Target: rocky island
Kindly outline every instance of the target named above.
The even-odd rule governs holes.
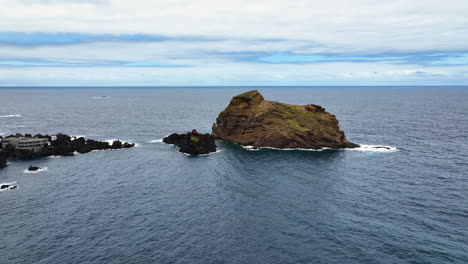
[[[173,144],[178,146],[180,152],[185,153],[192,155],[208,154],[216,151],[217,147],[215,143],[215,139],[212,135],[208,134],[200,134],[195,129],[185,134],[179,134],[175,133],[168,136],[163,139],[163,142],[167,144]]]
[[[359,145],[349,142],[346,138],[344,132],[340,130],[338,123],[339,123],[335,116],[325,111],[321,106],[312,104],[306,105],[295,105],[266,100],[257,90],[252,90],[247,92],[233,97],[230,103],[226,109],[220,113],[212,127],[212,135],[219,139],[247,146],[253,146],[254,148],[267,147],[284,149],[289,148],[316,149],[327,148],[338,149],[359,147]]]

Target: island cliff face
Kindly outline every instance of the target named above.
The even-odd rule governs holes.
[[[338,125],[338,121],[335,116],[327,112],[321,106],[312,104],[306,105],[294,105],[266,100],[263,97],[257,90],[253,90],[233,97],[228,107],[220,113],[212,127],[212,135],[220,139],[236,143],[255,147],[290,148],[318,149],[325,148],[354,148],[360,146],[348,141],[343,131],[341,131]]]

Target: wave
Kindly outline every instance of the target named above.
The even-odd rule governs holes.
[[[285,151],[323,151],[331,148],[324,147],[326,148],[317,149],[313,149],[297,148],[281,148],[267,147],[263,147],[255,148],[257,147],[246,145],[248,146],[242,146],[241,144],[241,147],[249,151],[258,151],[262,149],[267,149]]]
[[[39,170],[35,171],[30,171],[27,169],[23,171],[25,173],[34,174],[44,171],[48,171],[47,167],[43,167],[45,168],[40,168]]]
[[[110,144],[111,145],[116,141],[119,139],[108,139],[103,141],[106,142]]]
[[[149,143],[159,143],[163,142],[163,139],[157,139],[153,140],[150,140]]]
[[[21,117],[21,115],[19,114],[13,114],[9,115],[0,115],[0,118],[6,118],[17,117]]]
[[[112,97],[109,96],[96,96],[92,97],[92,99],[108,99]]]
[[[327,150],[348,151],[359,151],[380,152],[394,152],[399,150],[395,147],[391,146],[379,145],[360,145],[360,147],[356,148],[334,149],[333,149],[326,147],[318,149],[314,149],[294,148],[282,148],[266,147],[262,147],[256,148],[253,146],[242,146],[241,144],[241,147],[249,151],[258,151],[262,149],[268,149],[286,151],[311,151],[318,152]]]
[[[182,153],[183,155],[193,157],[199,157],[212,155],[218,153],[222,152],[220,151],[222,150],[218,149],[214,152],[213,152],[206,154],[202,154],[194,155],[186,153]]]
[[[392,146],[380,145],[359,145],[361,146],[357,148],[345,149],[347,150],[360,151],[379,152],[394,152],[398,151],[398,148]]]
[[[123,143],[125,143],[126,142],[135,144],[135,146],[133,147],[137,148],[135,147],[140,147],[140,144],[139,143],[135,143],[130,140],[126,140],[112,139],[108,139],[103,141],[106,142],[110,144],[111,146],[115,141],[119,141]]]
[[[85,138],[87,136],[83,135],[74,135],[76,136],[71,136],[71,139],[72,141],[77,139],[81,137]]]

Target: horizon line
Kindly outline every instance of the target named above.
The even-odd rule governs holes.
[[[279,86],[271,85],[236,85],[232,86],[228,85],[205,85],[180,86],[176,85],[156,86],[142,86],[136,85],[134,86],[130,85],[114,86],[110,85],[86,86],[88,85],[80,86],[60,86],[54,85],[52,86],[0,86],[0,89],[14,89],[18,88],[22,89],[35,88],[244,88],[248,87],[255,88],[253,87],[270,88],[285,88],[290,87],[301,88],[305,88],[346,87],[374,87],[378,88],[401,87],[447,87],[468,88],[468,85],[277,85]]]

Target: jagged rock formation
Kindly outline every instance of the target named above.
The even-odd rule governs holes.
[[[206,154],[210,153],[215,152],[217,147],[215,143],[215,138],[209,134],[200,134],[195,129],[185,134],[178,134],[174,133],[163,139],[164,143],[177,145],[179,147],[179,151],[185,153],[193,155]]]
[[[306,105],[295,105],[265,100],[257,90],[253,90],[234,97],[227,108],[220,113],[212,129],[212,135],[217,138],[243,145],[247,145],[255,147],[290,148],[318,149],[327,147],[336,149],[343,148],[354,148],[359,146],[348,141],[345,136],[344,132],[339,129],[338,122],[335,116],[327,112],[321,106],[312,104]]]

